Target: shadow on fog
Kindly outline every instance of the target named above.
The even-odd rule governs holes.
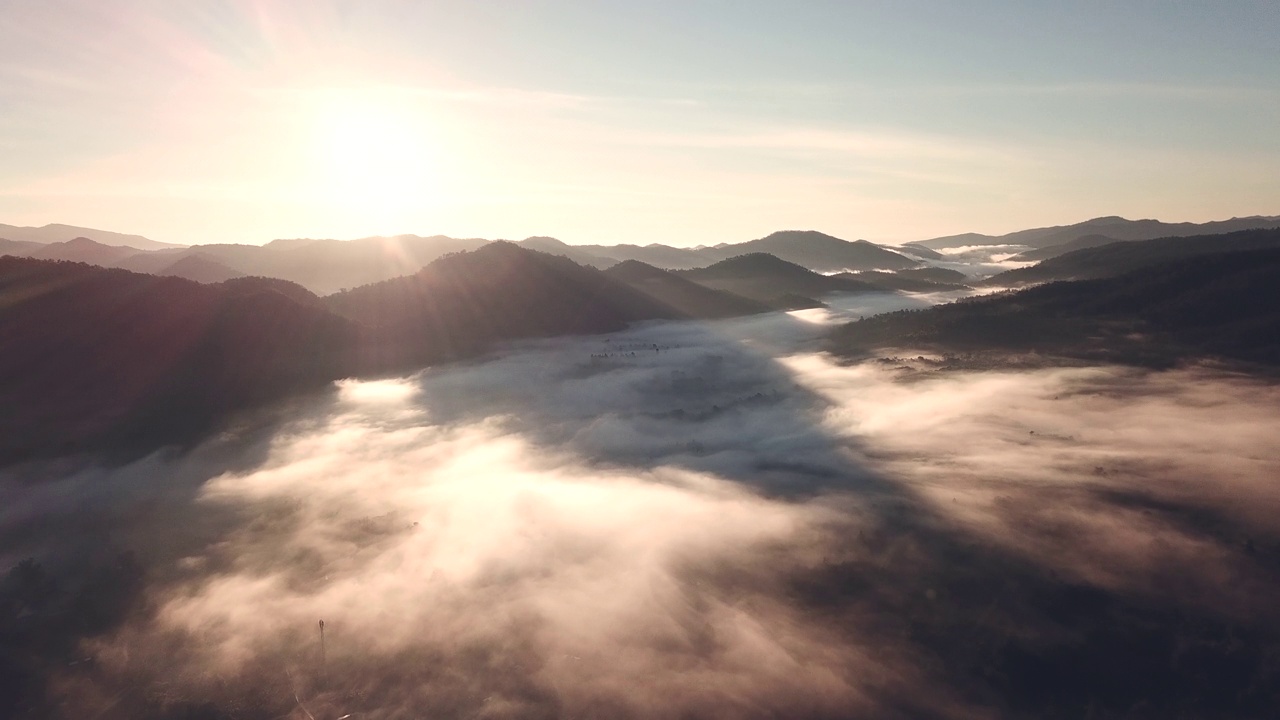
[[[112,716],[247,716],[445,713],[520,717],[602,713],[614,716],[964,717],[982,713],[1013,717],[1261,716],[1278,698],[1275,534],[1233,547],[1236,523],[1195,498],[1093,484],[1004,489],[993,507],[1003,529],[995,536],[976,531],[930,499],[856,435],[834,433],[828,415],[835,400],[779,357],[815,349],[829,316],[810,313],[715,323],[652,325],[613,335],[527,343],[473,363],[430,369],[413,377],[408,396],[366,416],[384,438],[406,437],[350,460],[373,468],[324,498],[330,465],[309,466],[327,445],[290,445],[296,438],[340,436],[354,427],[329,423],[343,411],[341,393],[330,393],[240,434],[217,439],[181,457],[157,456],[118,470],[89,469],[23,488],[23,502],[0,511],[6,549],[58,542],[143,552],[144,582],[117,564],[125,598],[60,641],[66,656],[87,636],[98,664],[24,667],[12,702],[34,702],[31,686],[56,677],[43,703]],[[649,491],[633,488],[612,496],[623,508],[596,506],[628,541],[594,565],[592,553],[609,535],[590,535],[581,517],[558,519],[527,490],[511,504],[522,532],[492,538],[500,546],[465,583],[448,579],[463,572],[430,553],[458,545],[449,535],[424,539],[362,493],[415,507],[379,453],[410,452],[422,425],[439,426],[442,446],[452,442],[448,429],[487,427],[483,438],[519,437],[568,464],[584,463],[607,483],[632,470],[652,484],[688,472],[718,478],[772,498],[740,515],[743,497],[687,514],[688,503],[655,506]],[[217,622],[239,629],[232,636],[294,637],[323,612],[338,635],[420,637],[406,644],[330,650],[334,678],[323,682],[309,656],[258,646],[237,671],[221,669],[201,645],[217,643]],[[1127,540],[1072,514],[1115,519],[1185,554],[1158,549],[1131,564],[1129,583],[1105,582],[1079,567],[1121,561]],[[529,471],[498,457],[468,465],[480,497]],[[777,507],[806,532],[739,536],[735,527],[775,523]],[[1121,398],[1168,393],[1169,389],[1119,381],[1104,388]],[[359,626],[360,605],[379,604],[399,618],[393,630],[376,620]],[[738,617],[748,617],[780,650],[771,655],[747,640]],[[447,453],[409,458],[403,465],[454,473]],[[708,535],[743,543],[743,551],[687,550]],[[477,545],[502,528],[475,514],[479,529],[460,538]],[[219,682],[204,686],[173,672],[203,665]],[[635,558],[668,545],[677,550],[655,570]],[[161,702],[149,688],[192,683],[181,697]],[[315,491],[302,495],[256,494],[282,481]],[[299,566],[302,583],[254,588]],[[261,626],[223,607],[236,602],[272,621]],[[850,302],[830,313],[842,318],[878,310]],[[134,660],[112,665],[112,647],[131,646]],[[480,606],[495,631],[472,635]],[[1225,580],[1256,596],[1211,592]],[[359,437],[331,453],[360,452],[369,445]],[[1025,470],[992,458],[991,475]],[[160,633],[154,626],[172,615],[187,622]],[[166,610],[155,617],[136,601],[144,596]],[[953,481],[960,491],[977,484],[958,470]],[[301,527],[330,521],[320,540]],[[203,502],[207,482],[225,501]],[[529,558],[527,567],[501,564],[506,556]],[[512,475],[483,478],[490,463]],[[314,556],[354,556],[353,566]],[[689,518],[672,530],[661,515]],[[126,616],[133,618],[117,636],[109,629]],[[340,578],[355,578],[348,601]],[[559,480],[542,473],[528,487]],[[166,656],[158,636],[178,649]],[[407,588],[414,604],[396,604]]]
[[[797,382],[794,373],[776,359],[797,352],[818,352],[824,334],[831,324],[891,310],[928,307],[937,297],[885,294],[828,297],[829,308],[714,322],[656,323],[612,335],[530,342],[494,358],[475,363],[429,370],[416,376],[417,402],[431,422],[449,424],[498,417],[511,429],[548,447],[563,448],[594,462],[643,468],[674,466],[713,474],[775,496],[801,498],[825,491],[892,494],[900,491],[859,462],[859,449],[851,438],[836,438],[825,430],[821,419],[829,402]]]

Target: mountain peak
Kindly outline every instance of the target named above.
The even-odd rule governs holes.
[[[545,236],[531,236],[523,240],[518,244],[535,249],[551,248],[562,249],[570,247],[568,244],[553,237]]]
[[[103,244],[83,236],[78,236],[62,243],[66,246],[71,247],[107,247]]]
[[[776,240],[786,240],[790,241],[801,240],[835,240],[841,242],[847,242],[841,239],[815,230],[779,230],[759,239],[763,241]]]

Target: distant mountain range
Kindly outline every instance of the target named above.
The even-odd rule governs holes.
[[[988,286],[1001,287],[1012,287],[1058,280],[1073,280],[1109,277],[1161,263],[1225,252],[1236,252],[1280,247],[1280,228],[1239,231],[1221,234],[1163,238],[1139,241],[1116,242],[1094,247],[1087,247],[1050,258],[1033,266],[1011,270],[993,276],[980,283]]]
[[[108,246],[125,246],[142,250],[157,250],[169,248],[180,248],[184,246],[154,241],[139,235],[132,235],[61,224],[51,224],[40,227],[25,227],[0,224],[0,237],[7,240],[43,244],[59,243],[82,237]],[[4,246],[0,246],[0,251],[4,250]]]
[[[1097,218],[1071,225],[1029,229],[997,236],[972,233],[934,238],[907,244],[928,249],[937,250],[968,246],[1021,245],[1033,248],[1047,248],[1075,241],[1086,236],[1099,235],[1119,241],[1227,233],[1240,230],[1264,228],[1280,228],[1280,216],[1257,216],[1202,223],[1167,223],[1152,219],[1130,220],[1115,216]]]
[[[1101,246],[1123,241],[1104,235],[1095,234],[1083,236],[1068,242],[1041,248],[1030,249],[1008,258],[1008,260],[1015,262],[1038,262],[1077,250]]]
[[[754,251],[697,268],[671,271],[632,259],[612,264],[604,271],[552,253],[564,248],[548,237],[523,243],[404,236],[350,241],[281,240],[266,246],[213,245],[145,252],[83,238],[16,246],[49,259],[0,257],[0,333],[7,351],[0,355],[0,460],[101,448],[138,449],[195,438],[234,412],[346,377],[397,372],[481,353],[512,339],[613,331],[644,320],[718,318],[818,305],[830,293],[952,290],[968,280],[955,270],[909,264],[894,271],[874,270],[826,275],[771,254]],[[1120,278],[991,299],[989,305],[960,303],[925,314],[904,314],[838,333],[843,351],[882,341],[945,345],[970,338],[979,344],[1071,349],[1053,338],[1146,337],[1152,327],[1182,346],[1203,348],[1232,357],[1267,360],[1277,336],[1273,314],[1280,229],[1114,243],[1081,249],[990,279],[997,286],[1071,279]],[[743,245],[802,247],[812,262],[823,251],[883,263],[882,249],[806,233],[774,236]],[[324,297],[282,275],[301,276],[316,284],[334,284],[344,275],[378,280]],[[242,277],[243,266],[278,273],[275,277]],[[67,258],[119,264],[108,270]],[[1255,303],[1249,308],[1231,311],[1236,303]]]
[[[924,293],[963,290],[969,287],[962,282],[941,282],[924,276],[911,274],[913,270],[905,270],[894,273],[881,271],[865,271],[854,273],[839,273],[832,277],[851,280],[870,285],[878,289],[889,292],[907,292]],[[964,275],[956,272],[960,279],[967,281]],[[939,268],[929,268],[946,272],[955,272]]]
[[[953,303],[918,311],[905,311],[873,317],[844,326],[832,334],[831,349],[841,355],[861,356],[889,349],[940,351],[955,354],[1027,354],[1166,367],[1185,359],[1212,356],[1280,366],[1280,304],[1276,290],[1280,285],[1280,247],[1182,256],[1179,260],[1144,265],[1125,274],[1098,279],[1054,282],[1017,292]],[[1106,247],[1132,248],[1134,242]],[[1241,237],[1246,233],[1235,233],[1221,237]]]
[[[144,237],[63,225],[28,228],[0,225],[0,254],[69,260],[159,275],[180,277],[208,283],[244,276],[274,277],[297,283],[322,296],[413,273],[445,255],[474,250],[497,241],[475,238],[405,235],[347,240],[294,238],[273,240],[265,245],[212,244],[186,247],[157,243]],[[551,237],[535,236],[516,242],[521,247],[566,257],[578,264],[603,270],[631,260],[662,270],[688,271],[708,267],[735,257],[763,253],[808,270],[887,288],[927,290],[928,285],[906,281],[904,272],[938,270],[928,264],[948,259],[934,248],[948,249],[966,245],[1015,245],[1032,247],[1011,259],[1020,262],[1037,262],[1075,251],[1119,242],[1216,233],[1247,228],[1280,228],[1280,218],[1259,216],[1198,224],[1104,217],[1068,226],[1030,229],[1000,236],[965,234],[909,243],[896,250],[861,240],[849,241],[814,231],[782,231],[742,243],[684,248],[661,245],[570,245]],[[920,277],[916,280],[945,284],[966,284],[963,278]],[[755,293],[753,299],[774,304],[784,291],[767,298]],[[793,293],[790,307],[815,293]],[[900,273],[859,278],[849,275],[863,272]]]
[[[496,241],[474,238],[404,235],[353,240],[281,239],[263,245],[207,244],[188,248],[155,243],[144,238],[71,227],[86,234],[58,241],[0,240],[0,254],[69,260],[154,274],[178,276],[206,283],[239,276],[274,277],[296,282],[321,296],[409,274],[448,254],[474,250]],[[740,244],[685,249],[661,245],[572,246],[550,237],[533,237],[517,242],[521,247],[566,257],[577,263],[602,270],[632,259],[662,269],[701,268],[743,253],[764,252],[820,272],[905,269],[918,266],[921,262],[865,241],[847,241],[813,231],[785,231]],[[62,237],[46,230],[70,226],[47,226],[25,237]]]
[[[677,274],[636,260],[628,260],[611,267],[605,271],[607,275],[628,285],[634,289],[670,306],[685,316],[710,319],[749,315],[772,311],[778,307],[728,292],[701,285]]]
[[[0,462],[39,456],[111,449],[127,454],[197,439],[235,412],[324,385],[338,378],[408,371],[433,363],[475,356],[507,340],[614,331],[644,320],[732,317],[768,311],[780,305],[737,295],[715,286],[728,284],[773,299],[785,294],[876,289],[863,283],[825,276],[761,253],[735,258],[696,272],[677,274],[630,260],[604,271],[507,242],[495,242],[439,258],[417,272],[322,297],[295,283],[276,278],[238,277],[207,283],[67,261],[0,257],[0,333],[7,351],[0,355]],[[147,256],[174,261],[168,268],[216,279],[226,267],[203,256],[169,252]],[[71,245],[100,252],[83,241]],[[309,244],[279,251],[302,252]]]
[[[776,307],[796,308],[798,299],[803,306],[805,300],[814,299],[826,294],[838,292],[875,292],[881,289],[872,284],[844,277],[822,275],[799,265],[766,253],[751,253],[730,258],[701,269],[675,271],[679,276],[710,288],[728,292]]]

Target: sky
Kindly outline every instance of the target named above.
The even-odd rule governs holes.
[[[994,234],[1109,215],[1194,222],[1280,212],[1280,4],[1270,0],[1023,3],[906,0],[855,2],[485,2],[285,0],[0,0],[0,224],[69,223],[181,243],[263,243],[278,237],[351,237],[405,233],[515,239],[546,234],[571,243],[700,245],[744,241],[783,229],[815,229],[848,239],[893,243],[969,231]]]

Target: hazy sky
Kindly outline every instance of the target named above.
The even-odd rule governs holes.
[[[570,242],[699,244],[743,241],[779,229],[817,229],[850,239],[901,241],[966,231],[995,233],[1113,214],[1181,222],[1280,212],[1280,2],[1258,1],[930,2],[447,2],[0,0],[0,223],[27,225],[61,222],[141,234],[171,242],[263,242],[278,237],[346,237],[400,233],[517,238],[544,233]]]

